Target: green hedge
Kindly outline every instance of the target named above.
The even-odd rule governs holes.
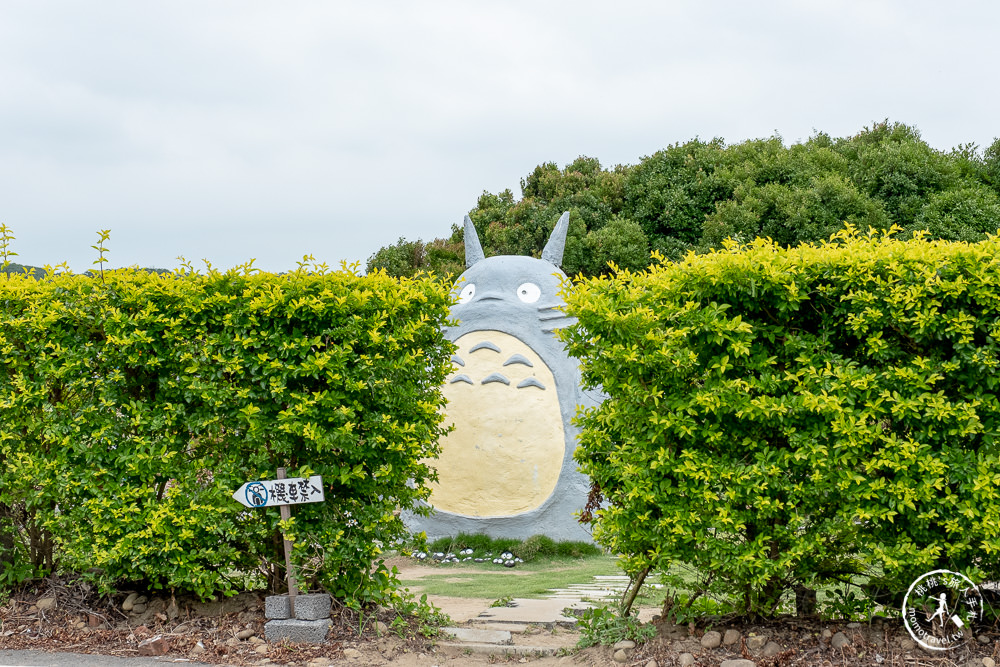
[[[240,590],[245,573],[283,567],[276,509],[248,511],[230,497],[244,481],[275,478],[275,468],[286,465],[289,477],[323,475],[327,502],[295,506],[289,528],[302,579],[343,598],[363,601],[386,593],[388,577],[379,555],[383,547],[406,534],[397,514],[428,494],[424,484],[433,473],[424,460],[436,454],[442,427],[440,387],[450,366],[451,345],[441,337],[450,302],[449,287],[433,277],[397,280],[380,273],[361,277],[348,269],[272,275],[244,268],[227,272],[157,274],[134,270],[106,271],[95,277],[51,273],[39,279],[15,275],[0,278],[0,510],[18,516],[16,558],[6,566],[7,581],[50,565],[87,574],[108,585],[125,580],[207,596]]]
[[[604,388],[608,401],[577,416],[583,430],[577,459],[594,484],[595,539],[626,557],[633,572],[687,562],[705,575],[700,585],[732,594],[740,611],[771,615],[787,590],[862,578],[871,601],[897,598],[917,574],[941,566],[979,577],[996,576],[1000,543],[998,355],[1000,347],[1000,239],[974,244],[899,240],[879,235],[862,236],[848,230],[821,245],[784,249],[764,240],[632,273],[582,281],[566,297],[569,312],[580,322],[564,333],[571,354],[581,359],[585,384]]]

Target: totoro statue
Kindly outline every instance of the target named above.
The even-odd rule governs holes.
[[[426,532],[430,539],[464,532],[522,539],[540,533],[558,540],[590,540],[590,536],[573,515],[585,505],[590,482],[578,471],[573,455],[579,430],[571,424],[577,405],[595,405],[595,398],[581,391],[578,364],[568,356],[553,332],[574,322],[560,310],[561,265],[569,222],[569,212],[560,217],[540,259],[523,256],[497,256],[486,258],[471,219],[465,217],[464,230],[467,269],[456,282],[457,303],[450,312],[458,324],[444,332],[458,348],[452,359],[455,368],[442,389],[447,399],[446,421],[455,427],[441,442],[442,451],[435,464],[439,477],[429,501],[435,510],[429,517],[409,517],[410,529]]]

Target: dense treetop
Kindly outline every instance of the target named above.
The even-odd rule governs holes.
[[[11,262],[9,262],[0,266],[0,272],[9,274],[32,273],[32,274],[42,272],[41,268]]]
[[[785,146],[780,136],[728,145],[720,138],[675,144],[642,159],[638,164],[603,168],[597,158],[581,157],[561,169],[553,162],[537,165],[521,182],[520,200],[509,189],[498,193],[484,192],[470,212],[486,255],[511,254],[539,256],[558,216],[567,209],[572,214],[563,266],[568,275],[606,273],[609,262],[632,270],[646,267],[653,249],[672,259],[718,247],[727,237],[743,242],[764,236],[785,247],[826,239],[849,223],[862,229],[900,227],[904,238],[925,229],[931,238],[977,241],[1000,228],[1000,139],[984,150],[974,145],[962,145],[945,153],[929,146],[914,127],[886,121],[865,128],[852,137],[834,138],[819,131],[806,142]],[[453,224],[451,236],[427,242],[401,239],[369,257],[367,270],[382,268],[392,275],[411,275],[421,270],[459,273],[465,268],[462,229]]]

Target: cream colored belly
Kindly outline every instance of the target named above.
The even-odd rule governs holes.
[[[459,338],[457,355],[466,364],[457,366],[442,390],[447,398],[446,422],[454,422],[455,429],[442,440],[442,452],[436,463],[440,481],[432,486],[431,504],[437,509],[470,517],[499,517],[516,515],[539,507],[553,492],[558,481],[565,453],[565,437],[554,377],[541,358],[526,345],[512,336],[497,331],[477,331]],[[508,381],[482,383],[495,372]],[[485,347],[472,352],[473,347],[485,342],[492,343],[500,352]],[[453,379],[465,375],[471,382]],[[517,355],[532,365],[522,364]]]

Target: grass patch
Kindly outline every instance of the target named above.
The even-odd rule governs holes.
[[[556,557],[522,564],[512,571],[489,563],[485,564],[463,563],[459,565],[441,565],[439,573],[425,575],[418,579],[400,579],[404,585],[428,594],[455,597],[482,598],[494,600],[505,598],[543,598],[551,589],[590,582],[595,575],[621,575],[616,557],[600,555],[583,558]],[[460,567],[464,570],[473,568],[476,573],[449,572]]]

